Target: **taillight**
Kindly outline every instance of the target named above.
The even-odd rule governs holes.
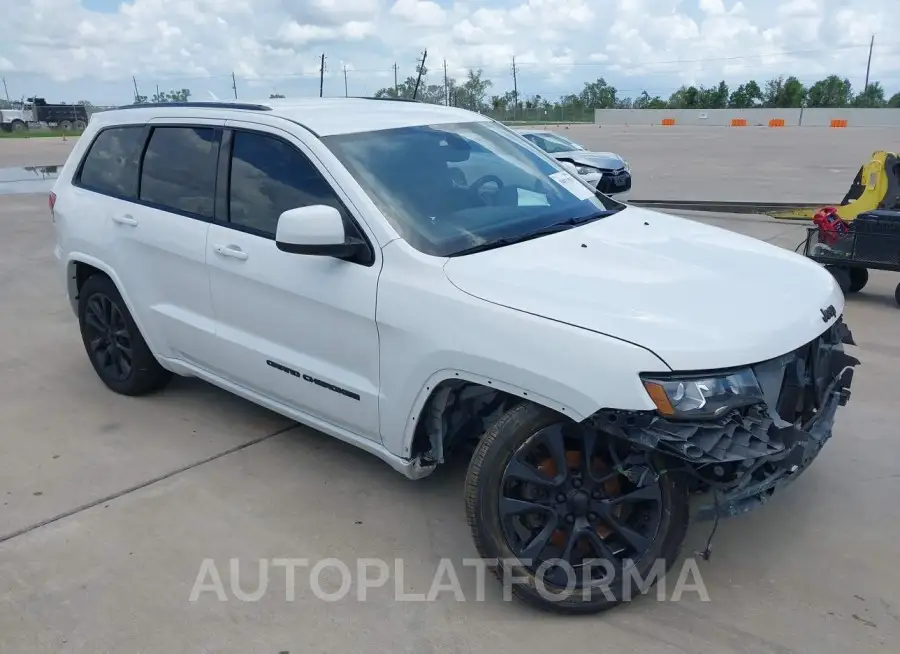
[[[49,194],[49,198],[48,202],[51,215],[51,218],[55,219],[54,209],[56,200],[56,194],[52,190]]]

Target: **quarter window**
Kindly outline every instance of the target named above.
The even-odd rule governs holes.
[[[127,198],[134,198],[137,192],[138,168],[135,156],[141,143],[143,130],[142,126],[108,128],[100,132],[90,149],[82,166],[79,181],[81,186],[100,193]]]
[[[216,128],[200,127],[157,127],[153,131],[143,160],[140,189],[140,200],[165,208],[209,218],[214,216],[216,175],[219,141]]]
[[[234,135],[230,177],[229,209],[231,223],[242,226],[267,235],[275,236],[279,216],[286,210],[320,204],[332,206],[345,213],[339,200],[330,185],[321,175],[305,155],[289,144],[277,138],[257,133],[236,131]]]

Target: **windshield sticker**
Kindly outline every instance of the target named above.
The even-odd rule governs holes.
[[[580,200],[585,200],[594,197],[594,193],[576,178],[565,172],[558,172],[550,175],[550,177],[573,195]]]
[[[549,206],[549,202],[546,195],[544,194],[520,188],[517,188],[518,198],[518,206]]]

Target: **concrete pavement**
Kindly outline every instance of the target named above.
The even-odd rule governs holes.
[[[136,399],[113,395],[93,375],[51,259],[52,233],[44,196],[0,197],[0,581],[0,650],[3,654],[131,652],[410,652],[635,651],[644,654],[893,652],[900,639],[900,571],[893,565],[900,536],[900,459],[894,410],[900,352],[896,337],[900,312],[892,298],[898,275],[874,273],[866,290],[848,301],[847,319],[860,346],[853,399],[839,416],[835,435],[813,467],[767,506],[749,515],[720,523],[710,562],[697,562],[710,602],[687,590],[680,601],[656,602],[655,592],[605,615],[581,619],[555,617],[503,600],[501,587],[490,578],[479,602],[477,577],[460,563],[476,554],[464,521],[461,461],[420,482],[408,481],[371,456],[194,380],[179,380],[158,396]],[[268,568],[268,588],[258,601],[239,601],[260,582],[259,559],[340,559],[350,567],[352,585],[345,599],[329,603],[316,599],[309,568],[297,569],[294,601],[288,601],[284,568]],[[702,220],[791,248],[803,237],[800,226],[719,214]],[[433,602],[395,601],[396,583],[407,593],[427,594],[443,557],[454,561],[467,602],[443,591]],[[388,583],[358,602],[359,577],[355,562],[365,556],[392,562]],[[219,572],[227,597],[221,602],[212,591],[189,600],[205,559]],[[711,525],[692,527],[684,554],[703,547]],[[321,591],[340,591],[341,575],[329,567],[317,578]],[[240,578],[235,581],[228,564],[238,558]],[[398,582],[394,559],[402,559],[403,579]],[[677,579],[668,579],[668,599]]]

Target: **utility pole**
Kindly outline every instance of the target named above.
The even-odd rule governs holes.
[[[450,92],[448,80],[447,65],[446,59],[444,59],[443,62],[444,77],[445,97],[445,103],[448,107],[450,104]]]
[[[136,79],[135,76],[132,76],[134,89],[135,97],[135,103],[137,103],[140,94],[139,93],[138,87],[136,83]]]
[[[348,97],[348,84],[347,73],[347,69],[346,65],[343,65],[343,70],[345,85],[345,97]]]
[[[396,62],[393,64],[394,78],[394,83],[395,97],[399,97],[398,82],[398,66]]]
[[[5,78],[3,76],[2,80],[6,99],[7,103],[11,105],[10,101],[9,96],[7,85]]]
[[[418,67],[418,74],[416,82],[412,99],[415,100],[417,96],[417,93],[425,67],[425,63],[427,56],[427,48],[423,53],[421,61]]]
[[[325,55],[324,52],[321,56],[320,71],[320,93],[319,98],[323,97],[323,87],[325,67]]]
[[[516,120],[517,112],[518,99],[517,80],[517,69],[515,60],[515,56],[513,56],[512,61],[512,72],[514,84],[514,95],[513,120]]]
[[[867,92],[869,84],[869,79],[871,63],[873,49],[874,43],[874,33],[871,38],[866,71],[864,91],[863,97],[867,99]]]
[[[232,72],[233,89],[234,93],[234,98],[237,99],[238,95],[236,87],[236,80],[234,72]]]

